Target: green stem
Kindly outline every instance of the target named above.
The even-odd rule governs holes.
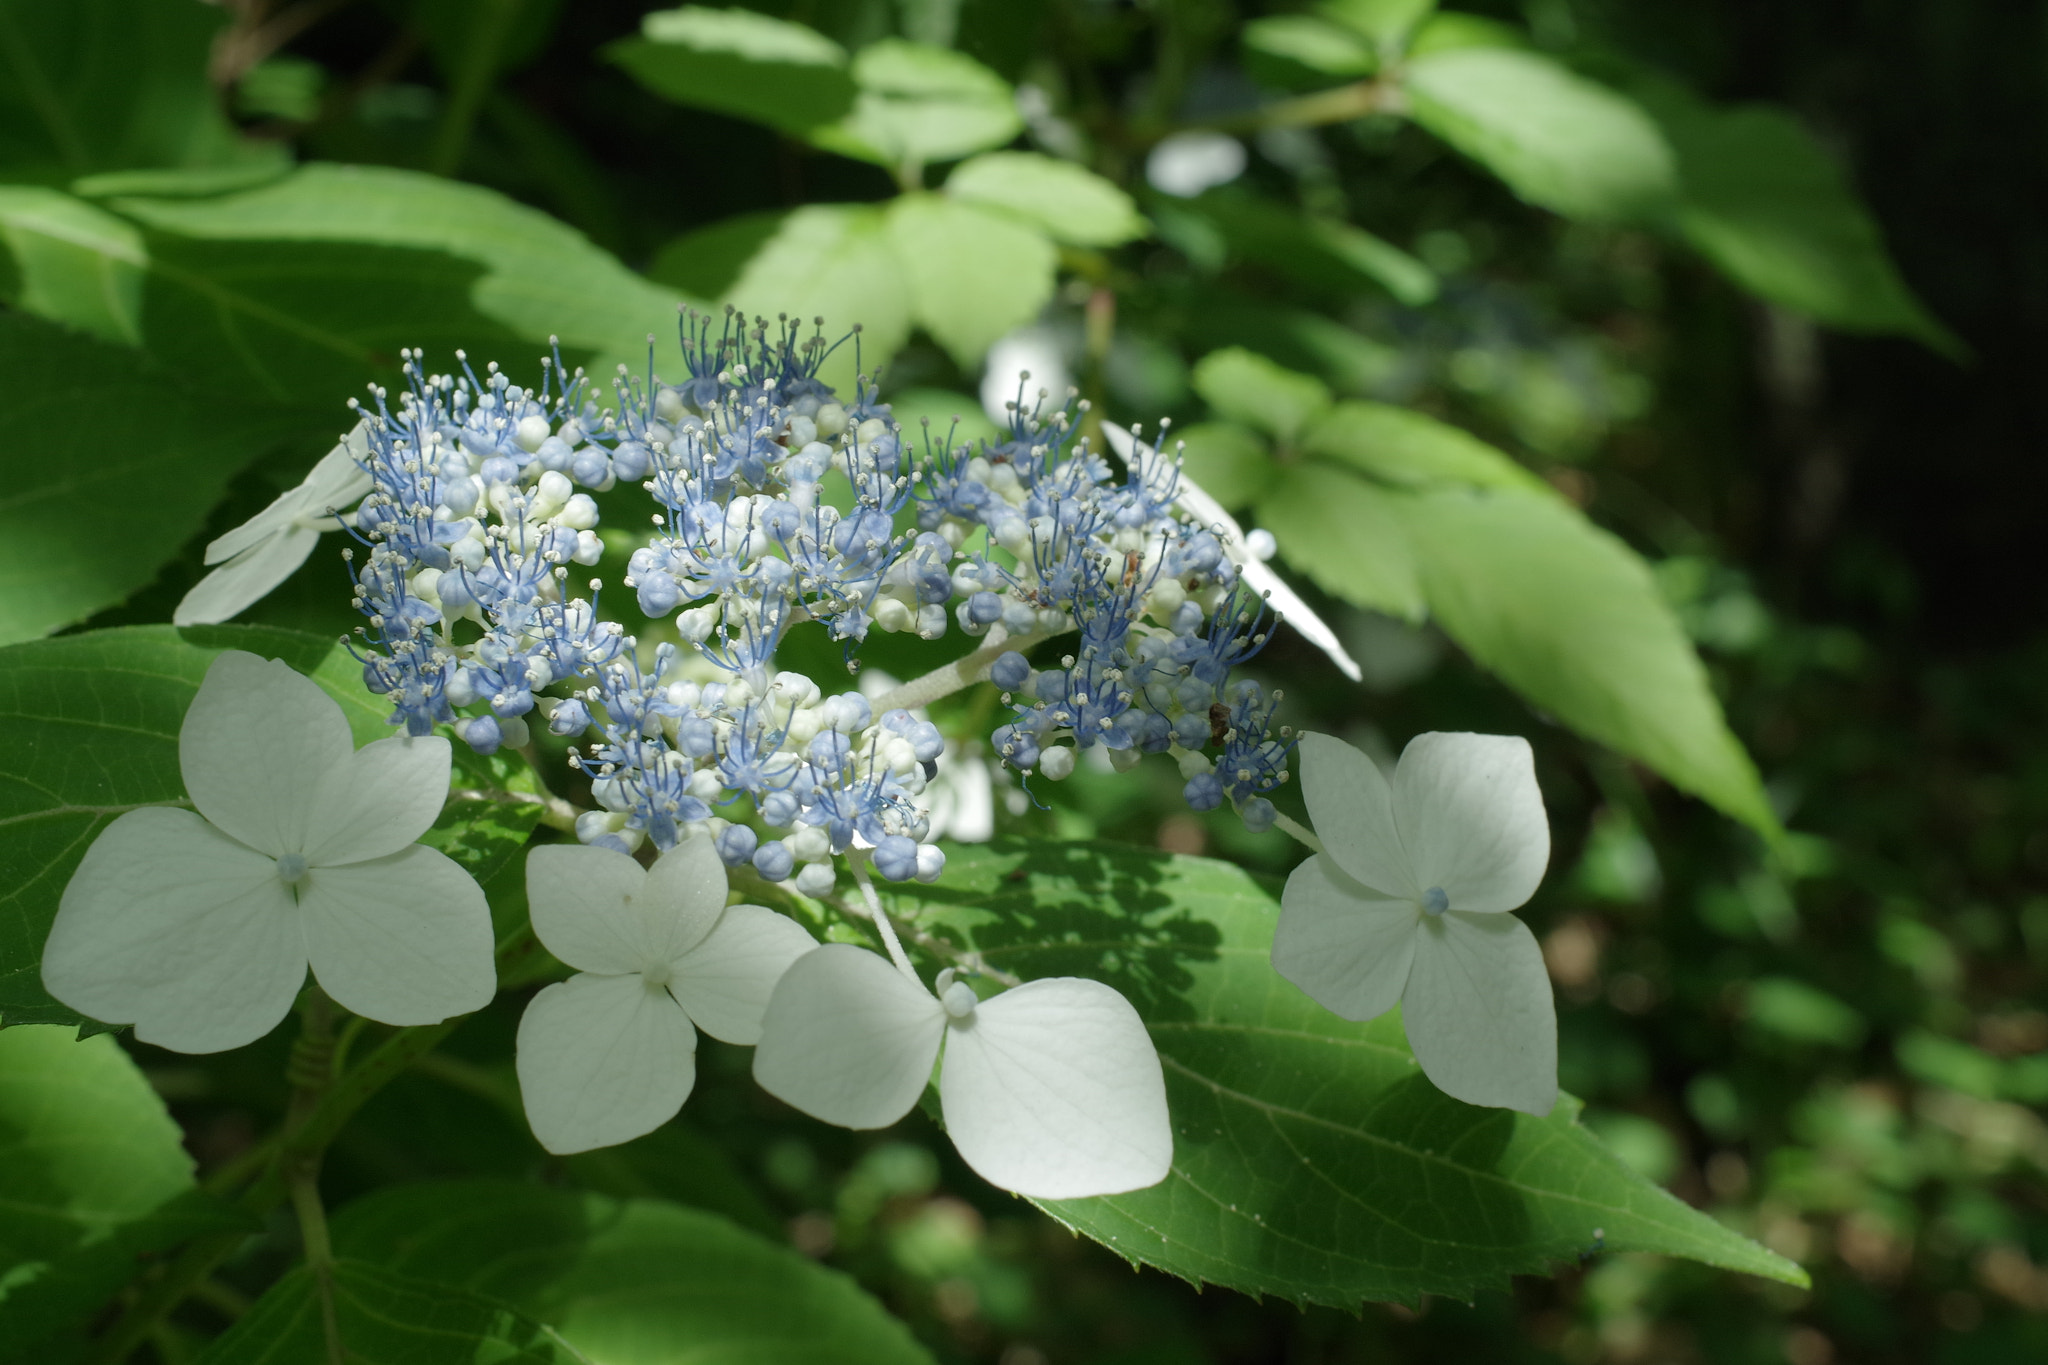
[[[973,652],[888,691],[872,703],[875,714],[879,715],[896,708],[913,709],[957,692],[983,679],[987,669],[999,655],[1008,650],[1027,651],[1045,638],[1037,632],[1012,638],[1001,624],[991,627],[985,643]]]
[[[520,6],[520,0],[479,0],[473,7],[473,19],[465,36],[460,64],[453,73],[448,101],[436,134],[427,169],[443,176],[454,176],[459,168],[477,118],[497,74],[503,41]]]
[[[1272,128],[1313,126],[1349,121],[1377,112],[1401,112],[1406,107],[1398,89],[1380,80],[1367,80],[1266,105],[1256,109],[1192,123],[1183,127],[1233,133],[1253,133]]]

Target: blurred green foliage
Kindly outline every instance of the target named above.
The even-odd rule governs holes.
[[[1296,1310],[1140,1273],[973,1179],[929,1123],[858,1136],[795,1120],[747,1082],[745,1053],[708,1043],[685,1120],[618,1151],[550,1162],[530,1142],[510,1087],[510,997],[368,1105],[328,1158],[333,1202],[407,1180],[538,1179],[593,1190],[565,1218],[662,1199],[711,1210],[859,1279],[943,1361],[1178,1361],[2005,1362],[2048,1357],[2048,750],[2036,414],[2045,252],[2012,207],[2040,169],[2039,24],[1986,3],[1490,0],[1439,14],[1404,0],[1230,6],[1218,0],[792,0],[710,18],[617,0],[109,2],[82,34],[53,7],[0,0],[0,338],[10,430],[43,432],[25,487],[81,440],[39,404],[69,366],[182,437],[131,475],[165,483],[103,582],[61,572],[15,520],[0,556],[9,640],[63,625],[158,621],[198,573],[198,548],[290,483],[343,421],[336,404],[407,344],[493,346],[509,362],[552,331],[578,359],[625,360],[680,296],[860,321],[899,411],[976,413],[979,352],[1034,319],[1088,395],[1118,419],[1176,417],[1213,492],[1286,532],[1287,499],[1294,442],[1317,412],[1477,433],[1515,461],[1478,464],[1545,506],[1579,509],[1653,563],[1641,593],[1684,629],[1788,836],[1769,844],[1552,719],[1615,738],[1518,674],[1406,561],[1373,597],[1356,564],[1320,569],[1313,527],[1284,535],[1366,671],[1364,693],[1284,634],[1261,662],[1293,719],[1387,754],[1427,728],[1530,733],[1558,839],[1551,878],[1529,911],[1559,991],[1563,1082],[1624,1161],[1814,1273],[1810,1293],[1587,1243],[1576,1267],[1462,1304]],[[1181,809],[1170,773],[1088,770],[1000,805],[1004,830],[1213,853],[1273,873],[1295,856],[1286,840]],[[210,1059],[136,1051],[205,1175],[238,1159],[271,1121],[285,1042]],[[188,1359],[291,1261],[292,1234],[273,1227],[150,1345],[166,1364]],[[1198,125],[1244,138],[1243,173],[1185,197],[1159,188],[1147,160],[1168,131]],[[349,624],[336,582],[307,571],[254,616],[321,633]],[[1231,400],[1247,381],[1293,388],[1300,421]],[[943,244],[972,237],[1006,268],[946,275]],[[131,1215],[185,1186],[165,1148]],[[964,735],[986,730],[986,699],[969,694],[938,717]],[[1413,496],[1384,468],[1341,475],[1363,497]],[[1377,105],[1395,69],[1412,72],[1410,120]],[[522,1320],[495,1325],[509,1350],[542,1349]]]

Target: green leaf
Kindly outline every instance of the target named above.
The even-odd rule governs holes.
[[[343,1260],[331,1272],[336,1331],[352,1365],[588,1365],[587,1359],[565,1345],[554,1330],[497,1303],[418,1276],[397,1274],[387,1267]],[[328,1359],[322,1312],[313,1272],[299,1268],[274,1285],[253,1308],[197,1358],[197,1365],[301,1365]]]
[[[1523,30],[1501,21],[1459,12],[1438,12],[1428,17],[1412,34],[1407,45],[1407,55],[1412,59],[1436,53],[1471,48],[1524,50],[1533,46]]]
[[[656,254],[647,271],[650,278],[692,297],[711,299],[723,297],[741,277],[748,262],[777,234],[787,216],[782,210],[742,214],[686,233],[669,241]]]
[[[93,838],[118,815],[145,805],[184,804],[186,797],[178,766],[177,737],[186,710],[215,654],[231,647],[281,659],[311,676],[342,704],[359,743],[390,734],[387,707],[364,690],[359,666],[332,639],[264,628],[143,626],[84,633],[0,648],[0,728],[11,740],[0,760],[0,1001],[0,1024],[84,1022],[49,997],[40,983],[40,954],[64,886]]]
[[[122,601],[152,578],[200,528],[231,477],[295,424],[291,418],[247,404],[214,404],[146,368],[140,356],[23,315],[0,313],[0,422],[8,431],[35,435],[20,447],[0,503],[0,645],[36,638]]]
[[[152,228],[219,246],[219,254],[185,266],[207,281],[245,254],[261,259],[256,242],[278,251],[292,244],[324,244],[438,253],[482,268],[464,288],[474,312],[536,344],[557,335],[566,347],[596,352],[600,361],[625,360],[644,368],[648,333],[670,327],[681,297],[639,276],[565,224],[481,187],[390,168],[315,164],[249,192],[202,199],[115,199],[110,206]],[[390,348],[429,325],[430,308],[444,306],[431,298],[408,308],[361,304],[364,332],[389,339]],[[252,265],[245,268],[257,306],[275,306]],[[352,283],[345,276],[326,285],[344,291]]]
[[[837,123],[813,129],[809,136],[816,146],[893,169],[950,160],[1000,146],[1012,140],[1023,128],[1010,86],[991,70],[958,51],[895,39],[885,39],[862,49],[853,59],[852,73],[859,89],[853,110]]]
[[[1415,121],[1491,171],[1528,202],[1573,217],[1595,220],[1636,220],[1667,209],[1675,196],[1676,178],[1671,151],[1655,123],[1631,100],[1536,53],[1495,48],[1462,48],[1415,57],[1404,68],[1404,86]]]
[[[1795,1041],[1854,1047],[1861,1043],[1867,1027],[1863,1016],[1845,1002],[1795,978],[1767,977],[1750,982],[1743,996],[1743,1011],[1746,1023],[1765,1032]]]
[[[536,802],[509,795],[472,797],[460,796],[451,799],[420,841],[448,855],[481,884],[488,882],[505,869],[526,845],[539,821],[542,807]]]
[[[103,1306],[144,1270],[148,1258],[168,1252],[199,1236],[222,1232],[261,1233],[262,1221],[243,1209],[189,1187],[132,1222],[121,1223],[101,1238],[90,1237],[51,1260],[17,1267],[0,1278],[0,1365],[38,1364],[62,1358],[82,1342],[82,1330]],[[24,1028],[8,1030],[4,1037],[60,1031]],[[0,1058],[9,1049],[0,1044]]]
[[[831,336],[857,325],[862,329],[858,347],[859,369],[873,376],[907,340],[910,324],[909,286],[886,234],[883,210],[861,205],[812,205],[792,211],[747,263],[723,301],[751,313],[772,317],[785,312],[805,319],[821,315]],[[842,393],[849,392],[856,370],[856,347],[845,343],[826,360],[820,372],[824,380]]]
[[[1142,237],[1150,230],[1131,198],[1113,183],[1076,164],[1031,152],[996,152],[964,161],[949,175],[944,190],[949,197],[1016,215],[1057,241],[1083,247],[1110,247]]]
[[[54,1260],[84,1243],[101,1240],[192,1187],[194,1163],[183,1148],[180,1131],[138,1069],[110,1035],[74,1040],[71,1029],[48,1027],[0,1028],[0,1268],[10,1286],[23,1282],[23,1265]]]
[[[25,312],[55,321],[108,341],[135,346],[141,342],[142,288],[147,257],[140,235],[134,225],[59,191],[32,186],[0,186],[0,242],[13,257],[18,283],[8,302]]]
[[[221,7],[156,0],[99,0],[52,4],[37,0],[0,0],[0,161],[10,179],[65,179],[103,169],[279,159],[280,151],[243,142],[222,114],[206,75],[210,49],[228,14]]]
[[[678,103],[744,118],[796,135],[843,118],[854,107],[855,87],[845,50],[829,38],[805,26],[745,10],[687,6],[645,15],[641,36],[612,43],[602,51],[649,89]]]
[[[1207,354],[1195,367],[1191,380],[1199,396],[1220,415],[1268,434],[1283,445],[1291,444],[1307,424],[1328,409],[1332,400],[1328,388],[1315,378],[1288,370],[1253,352],[1240,347],[1233,347]]]
[[[1383,46],[1397,46],[1420,24],[1431,16],[1438,0],[1324,0],[1319,9],[1322,14]]]
[[[1779,109],[1755,106],[1716,110],[1673,86],[1641,84],[1633,91],[1658,121],[1677,154],[1681,191],[1674,222],[1680,234],[1739,286],[1771,302],[1845,331],[1911,335],[1943,354],[1960,355],[1965,349],[1955,335],[1929,314],[1897,272],[1876,222],[1846,180],[1841,167],[1792,116]]]
[[[1086,974],[1120,989],[1144,1017],[1163,1062],[1176,1141],[1172,1173],[1162,1185],[1122,1196],[1042,1203],[1055,1218],[1131,1259],[1200,1283],[1355,1309],[1362,1299],[1413,1302],[1427,1292],[1461,1297],[1605,1248],[1656,1251],[1804,1285],[1802,1271],[1634,1175],[1576,1121],[1577,1103],[1568,1098],[1547,1118],[1469,1106],[1439,1093],[1413,1063],[1396,1013],[1363,1025],[1337,1020],[1279,977],[1268,960],[1278,908],[1273,887],[1226,863],[1108,845],[1005,841],[950,850],[945,885],[894,896],[919,930],[1021,978]]]
[[[1184,429],[1175,427],[1168,449],[1178,449],[1187,475],[1228,510],[1250,505],[1274,471],[1263,442],[1253,432],[1232,423],[1199,423]]]
[[[1769,836],[1779,830],[1752,762],[1727,727],[1698,656],[1644,564],[1628,547],[1555,497],[1499,489],[1439,492],[1411,498],[1404,516],[1421,569],[1425,596],[1438,623],[1477,661],[1572,729],[1652,766],[1669,780]]]
[[[1550,486],[1530,470],[1461,429],[1419,413],[1385,404],[1350,401],[1341,403],[1314,423],[1301,439],[1302,454],[1342,465],[1399,488],[1481,487],[1512,488],[1550,496]]]
[[[1299,212],[1232,186],[1208,192],[1184,208],[1212,221],[1233,255],[1262,264],[1312,289],[1354,290],[1362,284],[1383,288],[1399,302],[1415,308],[1431,302],[1439,293],[1438,279],[1425,264],[1383,239],[1345,222]]]
[[[1294,88],[1328,84],[1333,81],[1352,80],[1372,74],[1380,65],[1374,45],[1352,28],[1311,15],[1276,15],[1253,20],[1244,26],[1241,35],[1253,77]]]
[[[889,205],[886,230],[907,284],[916,321],[968,372],[978,371],[989,347],[1002,336],[1035,318],[1053,294],[1057,256],[1045,236],[1002,215],[933,195],[904,195]]]
[[[1404,523],[1405,499],[1360,480],[1333,476],[1314,466],[1292,466],[1279,471],[1267,484],[1258,503],[1258,524],[1275,536],[1287,561],[1331,595],[1408,621],[1420,621],[1427,614],[1418,565]]]
[[[394,1275],[429,1278],[507,1303],[532,1318],[550,1323],[577,1352],[610,1365],[662,1365],[685,1358],[789,1365],[909,1365],[930,1360],[905,1329],[848,1278],[711,1214],[656,1200],[625,1200],[519,1183],[475,1181],[415,1185],[381,1191],[342,1209],[333,1224],[335,1247],[341,1255],[374,1261]]]

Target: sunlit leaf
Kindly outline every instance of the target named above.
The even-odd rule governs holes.
[[[999,151],[962,162],[947,178],[944,191],[949,197],[1010,213],[1034,225],[1056,241],[1079,246],[1111,247],[1142,236],[1149,230],[1130,197],[1112,183],[1078,165],[1036,153]]]
[[[1327,410],[1332,400],[1327,386],[1312,377],[1288,370],[1249,350],[1237,346],[1208,354],[1196,365],[1193,375],[1194,387],[1208,405],[1223,416],[1263,432],[1284,444],[1293,442],[1307,424]]]
[[[884,39],[860,50],[853,59],[852,72],[859,91],[852,109],[840,122],[811,130],[810,140],[826,149],[893,168],[951,160],[1008,143],[1024,127],[1009,85],[989,69],[958,51],[896,39]]]
[[[744,10],[685,6],[644,15],[641,36],[609,44],[604,53],[653,91],[679,103],[741,117],[796,135],[839,119],[851,110],[856,92],[845,50],[826,36],[803,25]]]
[[[913,195],[895,200],[888,209],[887,232],[909,290],[917,322],[966,370],[977,370],[990,345],[1036,316],[1052,296],[1057,258],[1044,235],[1003,215],[933,195]]]
[[[811,205],[791,212],[746,263],[724,300],[747,312],[773,317],[786,312],[801,319],[823,316],[829,335],[837,337],[856,324],[862,328],[858,347],[859,367],[872,376],[902,345],[909,333],[911,306],[908,283],[886,233],[884,211],[861,205]],[[827,360],[820,374],[842,392],[849,392],[856,369],[856,347],[846,343]]]
[[[1671,151],[1658,127],[1636,104],[1611,89],[1576,75],[1551,59],[1532,52],[1478,47],[1434,52],[1412,59],[1404,69],[1403,86],[1416,121],[1498,176],[1527,202],[1570,216],[1597,220],[1638,219],[1668,208],[1676,191],[1676,175]]]
[[[0,243],[13,258],[16,282],[10,302],[22,311],[59,322],[105,340],[132,345],[140,344],[142,291],[147,255],[135,225],[60,191],[30,186],[0,186]]]

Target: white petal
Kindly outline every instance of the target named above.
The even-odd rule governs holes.
[[[214,624],[227,621],[267,595],[292,575],[310,556],[318,542],[320,531],[287,523],[254,540],[236,556],[218,567],[192,587],[172,612],[174,625]]]
[[[870,1129],[890,1126],[910,1110],[927,1084],[944,1032],[945,1012],[933,996],[904,977],[886,958],[849,944],[828,944],[802,956],[785,972],[771,996],[753,1063],[755,1079],[770,1093],[811,1116],[848,1128]]]
[[[526,866],[530,918],[535,934],[554,956],[580,971],[615,974],[640,971],[647,963],[640,915],[631,908],[631,899],[643,892],[648,873],[632,856],[612,849],[572,844],[551,844],[535,848],[528,854]]]
[[[1548,1114],[1557,1100],[1557,1030],[1551,990],[1538,944],[1525,923],[1511,915],[1453,912],[1426,918],[1415,944],[1415,958],[1402,1006],[1409,1044],[1426,1075],[1445,1093],[1472,1104],[1516,1109],[1540,1116]]]
[[[949,1025],[940,1089],[946,1127],[961,1155],[979,1175],[1000,1187],[1038,1198],[1075,1198],[1124,1192],[1154,1185],[1170,1172],[1173,1146],[1160,1061],[1142,1022],[1126,999],[1107,985],[1080,978],[1052,978],[1027,983],[980,1004],[970,1015]]]
[[[1326,856],[1317,855],[1298,865],[1286,883],[1272,953],[1274,970],[1340,1018],[1359,1022],[1374,1018],[1398,1004],[1409,975],[1421,911],[1413,902],[1384,899],[1350,878]]]
[[[367,745],[324,774],[314,794],[305,857],[315,867],[369,860],[389,855],[422,838],[446,803],[451,765],[450,744],[444,737],[389,737]]]
[[[215,657],[187,713],[180,732],[180,765],[186,788],[199,812],[226,834],[271,856],[303,851],[316,787],[327,770],[347,760],[354,751],[351,732],[338,704],[310,680],[282,662],[231,649]]]
[[[43,981],[54,997],[89,1017],[111,1023],[133,1023],[138,1039],[179,1051],[202,1054],[242,1046],[268,1033],[290,1010],[306,974],[306,953],[297,909],[272,860],[230,839],[189,811],[149,807],[122,815],[96,839],[63,892],[43,957]]]
[[[313,467],[301,484],[279,495],[270,505],[242,525],[207,545],[203,561],[209,565],[221,563],[287,528],[301,518],[319,518],[331,511],[343,511],[370,491],[373,479],[356,461],[367,457],[368,447],[363,420]],[[316,540],[319,533],[308,531]]]
[[[710,835],[701,834],[684,840],[659,856],[649,868],[642,900],[648,954],[657,960],[673,962],[711,932],[725,906],[728,888],[726,869]]]
[[[1417,884],[1394,817],[1391,786],[1372,759],[1351,745],[1326,735],[1304,731],[1300,739],[1300,781],[1311,822],[1328,855],[1353,879],[1386,897],[1418,901],[1424,886]]]
[[[792,963],[818,946],[810,934],[793,920],[764,907],[742,904],[726,908],[709,934],[674,961],[670,990],[699,1028],[724,1042],[751,1046],[759,1041],[763,1016],[775,987]]]
[[[1247,552],[1245,533],[1228,511],[1182,470],[1175,486],[1177,504],[1203,525],[1219,531],[1226,553],[1239,568],[1244,582],[1255,593],[1266,596],[1272,609],[1326,655],[1353,681],[1362,680],[1362,671],[1331,629],[1273,568]],[[1128,464],[1141,465],[1141,478],[1154,488],[1162,488],[1173,472],[1172,461],[1160,456],[1153,447],[1137,440],[1127,429],[1105,422],[1102,429],[1118,456]]]
[[[1395,817],[1419,887],[1442,887],[1452,909],[1498,913],[1525,904],[1541,881],[1549,855],[1549,830],[1529,744],[1521,737],[1432,732],[1416,736],[1404,751],[1393,780]]]
[[[516,1067],[525,1111],[536,1138],[552,1153],[567,1154],[623,1143],[649,1132],[674,1117],[693,1087],[695,1032],[683,1011],[663,992],[649,989],[637,973],[613,976],[579,975],[541,990],[528,1005],[517,1031]]]
[[[356,1014],[391,1025],[429,1024],[488,1005],[496,990],[493,935],[488,906],[479,885],[450,858],[421,844],[385,858],[312,870],[298,888],[309,958],[317,981],[339,1003]]]

